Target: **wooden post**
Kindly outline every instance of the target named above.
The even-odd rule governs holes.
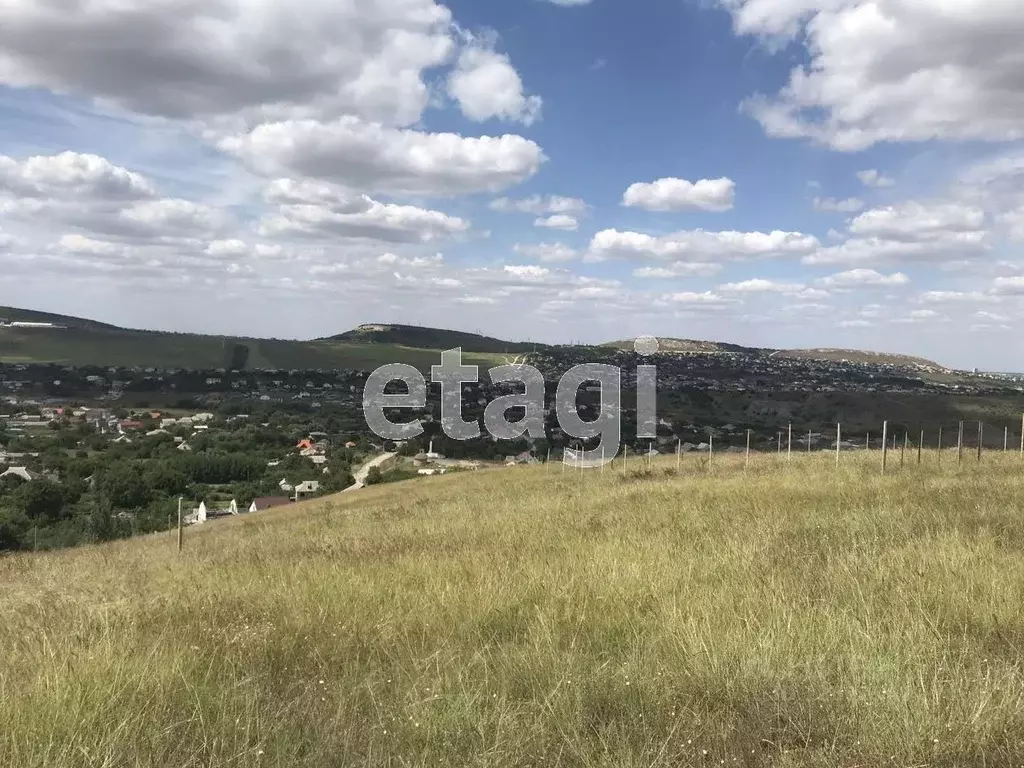
[[[550,460],[551,452],[550,447],[547,452],[547,455],[545,463],[545,471],[549,473],[550,471]]]
[[[964,422],[960,421],[958,424],[957,453],[958,466],[962,465],[963,453],[963,444]]]
[[[841,422],[837,424],[836,452],[836,466],[838,469],[840,463],[841,443]]]
[[[780,430],[778,433],[778,448],[777,452],[780,456],[781,454],[782,440],[782,433]]]
[[[709,434],[709,470],[713,459],[713,434]]]
[[[868,432],[866,438],[866,450],[870,450],[871,441],[871,437],[870,432]]]
[[[1008,426],[1004,426],[1004,436],[1003,451],[1005,454],[1008,450],[1008,441],[1009,435]]]
[[[924,435],[924,431],[922,428],[920,431],[918,446],[917,449],[917,463],[919,466],[922,462],[922,458]]]
[[[888,442],[888,421],[883,421],[882,444],[882,474],[885,474],[887,462]]]
[[[745,458],[744,471],[748,470],[749,464],[750,455],[751,435],[751,430],[748,428],[746,431],[746,445]]]
[[[788,426],[787,452],[787,460],[791,460],[792,456],[792,422]]]
[[[812,431],[810,430],[808,431],[807,446],[807,452],[810,453],[811,451],[811,445]]]
[[[1021,437],[1020,450],[1021,457],[1024,458],[1024,415],[1022,415]]]
[[[602,444],[601,455],[601,466],[600,471],[602,475],[605,467],[605,449]]]
[[[649,441],[648,460],[648,468],[649,472],[652,468],[653,448],[653,441]]]
[[[179,497],[178,502],[178,515],[177,520],[178,524],[177,531],[177,550],[180,554],[183,548],[183,527],[182,504],[182,497]]]
[[[627,474],[626,473],[626,469],[628,454],[628,445],[624,445],[623,452],[623,460],[622,467],[623,475]]]
[[[676,468],[678,474],[681,469],[681,439],[677,439],[677,457]]]
[[[905,461],[905,455],[908,444],[908,433],[905,429],[904,436],[904,440],[901,448],[900,457],[900,467],[903,468]]]
[[[978,433],[977,456],[977,461],[981,462],[982,457],[983,441],[983,422],[979,421],[978,424]]]
[[[938,430],[937,451],[937,463],[941,463],[943,429],[941,425]]]

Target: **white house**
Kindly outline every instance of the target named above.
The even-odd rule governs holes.
[[[2,473],[0,473],[0,479],[7,477],[17,477],[25,481],[31,481],[40,476],[36,473],[31,471],[21,465],[20,467],[10,467]]]

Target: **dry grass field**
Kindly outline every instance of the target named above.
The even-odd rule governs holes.
[[[0,558],[0,765],[33,768],[149,766],[616,766],[1016,766],[1024,764],[1024,464],[1018,455],[989,454],[980,465],[947,452],[939,466],[934,452],[880,477],[878,453],[860,453],[835,470],[832,455],[758,456],[744,473],[742,457],[716,457],[711,467],[688,455],[677,474],[675,458],[600,471],[572,472],[559,466],[461,473],[386,486],[187,530],[182,555],[170,534],[70,551]]]

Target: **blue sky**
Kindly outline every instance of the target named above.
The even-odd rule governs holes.
[[[1024,318],[1024,75],[1024,23],[1010,2],[923,0],[709,0],[436,2],[432,0],[315,0],[299,8],[282,0],[214,0],[200,8],[191,3],[51,2],[9,0],[0,34],[0,255],[8,267],[0,281],[0,301],[141,327],[296,338],[330,335],[363,322],[405,322],[475,330],[513,339],[593,342],[645,334],[712,339],[776,347],[848,347],[915,353],[964,367],[1019,369],[1018,331]]]

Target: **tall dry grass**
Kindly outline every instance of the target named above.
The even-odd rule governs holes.
[[[582,473],[554,466],[468,473],[414,481],[187,530],[180,557],[169,534],[73,551],[0,559],[0,766],[85,766],[785,766],[1007,766],[1024,764],[1024,614],[1024,460],[996,453],[957,468],[955,453],[893,460],[882,478],[877,452],[845,455],[838,471],[830,454],[756,457],[745,473],[742,457],[716,457],[711,467],[688,455],[677,475],[675,457]]]

